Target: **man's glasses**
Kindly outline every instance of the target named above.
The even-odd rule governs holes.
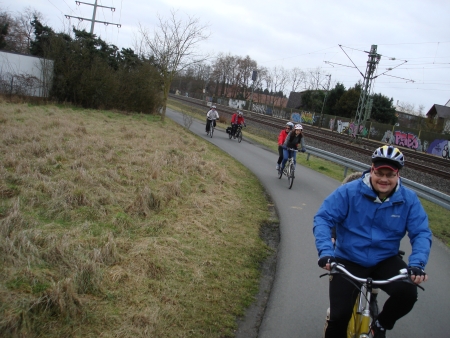
[[[379,178],[381,178],[385,177],[389,179],[391,179],[395,178],[398,174],[398,172],[392,172],[387,174],[383,174],[373,169],[372,168],[373,173]]]

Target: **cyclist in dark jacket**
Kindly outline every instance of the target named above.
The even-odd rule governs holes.
[[[284,157],[283,152],[283,145],[290,131],[292,131],[295,125],[291,122],[287,122],[285,127],[280,133],[278,137],[278,149],[279,157],[278,157],[276,169],[279,170],[281,164]]]
[[[301,151],[304,152],[306,151],[305,146],[303,134],[303,128],[300,124],[296,124],[291,132],[287,136],[283,145],[283,159],[281,165],[281,171],[283,171],[286,163],[291,156],[294,161],[294,169],[296,165],[296,156],[297,152],[288,150],[293,149],[297,150],[300,143],[301,145]]]

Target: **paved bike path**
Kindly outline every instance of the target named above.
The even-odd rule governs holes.
[[[276,275],[262,323],[259,330],[259,338],[321,337],[328,300],[328,281],[326,277],[319,279],[319,275],[325,271],[317,267],[317,256],[312,231],[313,217],[324,199],[341,183],[306,167],[298,165],[292,189],[288,190],[288,182],[286,178],[278,179],[275,168],[277,155],[261,146],[247,141],[245,127],[243,131],[243,140],[240,144],[234,139],[230,140],[222,128],[216,128],[213,139],[205,135],[205,124],[194,119],[190,130],[217,146],[250,169],[259,179],[274,202],[280,219],[280,239]],[[411,313],[406,317],[399,321],[393,331],[388,332],[390,336],[410,338],[415,337],[448,337],[446,325],[447,316],[450,312],[450,298],[447,288],[450,278],[450,252],[444,245],[435,240],[427,269],[430,279],[424,285],[426,292],[419,291],[419,300]],[[183,119],[180,113],[167,109],[167,116],[183,126]],[[402,244],[402,249],[409,253],[409,243],[407,238]],[[297,156],[306,156],[300,152]]]

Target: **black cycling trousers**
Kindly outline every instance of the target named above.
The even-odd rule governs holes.
[[[234,136],[238,127],[238,124],[232,124],[231,135]]]
[[[282,146],[278,146],[278,151],[279,157],[277,163],[280,165],[282,162],[284,156],[283,154],[283,150]]]
[[[208,119],[207,118],[206,125],[206,131],[209,132],[210,128],[210,127],[212,120]],[[213,126],[216,127],[216,122],[217,121],[213,120]]]
[[[347,338],[347,326],[352,314],[353,307],[359,291],[354,285],[340,275],[334,275],[330,277],[329,289],[330,305],[330,317],[326,331],[325,337]],[[397,320],[409,313],[413,307],[417,299],[417,286],[403,282],[392,282],[394,283],[378,286],[390,296],[385,303],[378,317],[379,323],[386,329],[392,329]],[[399,274],[399,270],[408,266],[400,256],[396,255],[381,262],[375,266],[370,268],[366,268],[361,266],[341,259],[337,259],[338,262],[344,264],[347,270],[356,276],[364,278],[369,276],[376,280],[384,280]]]

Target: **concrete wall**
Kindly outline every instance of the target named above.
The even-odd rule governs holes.
[[[16,94],[30,96],[47,97],[51,86],[53,71],[53,61],[47,59],[26,55],[0,51],[0,92],[7,94]]]

